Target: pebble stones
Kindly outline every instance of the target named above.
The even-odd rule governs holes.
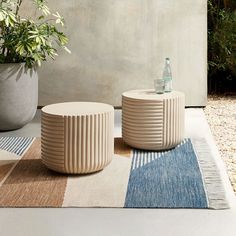
[[[228,174],[235,193],[236,193],[236,112],[235,114],[236,108],[236,96],[223,97],[215,96],[210,96],[208,99],[208,104],[204,110],[209,124],[212,132],[215,138],[222,158],[225,162],[227,167]]]

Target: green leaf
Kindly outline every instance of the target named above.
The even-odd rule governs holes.
[[[63,46],[64,50],[70,54],[71,54],[71,51],[65,46]]]
[[[36,43],[40,44],[41,42],[40,37],[38,35],[35,39]]]
[[[12,21],[17,22],[16,17],[16,15],[14,13],[10,12],[9,14],[9,18],[10,17]]]
[[[5,23],[8,28],[9,26],[9,17],[7,16],[5,20]]]
[[[42,44],[45,45],[46,42],[43,36],[39,36],[40,39]]]
[[[0,21],[3,21],[5,17],[5,14],[4,13],[0,11]]]
[[[28,51],[28,52],[32,53],[32,47],[28,44],[27,43],[26,47]]]
[[[22,55],[24,54],[24,47],[22,46],[19,51],[19,54]]]
[[[32,39],[38,37],[38,35],[32,35],[27,38]]]
[[[61,22],[62,21],[58,18],[57,20],[56,18],[56,24],[60,24]]]
[[[58,33],[58,35],[57,33],[58,39],[62,46],[63,45],[64,45],[68,43],[68,38],[62,33]]]
[[[60,14],[57,12],[53,14],[52,15],[58,18],[61,18]]]
[[[37,49],[37,45],[36,44],[32,44],[32,46],[31,46],[33,51]]]
[[[43,7],[42,10],[42,11],[46,16],[51,14],[50,13],[50,12],[48,8],[47,7]]]
[[[42,15],[38,17],[38,20],[41,20],[45,18],[45,17],[46,16]]]

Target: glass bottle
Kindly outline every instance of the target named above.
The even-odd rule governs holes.
[[[170,59],[168,58],[167,58],[165,60],[165,65],[163,73],[163,76],[162,77],[165,82],[165,92],[171,92],[172,90],[172,75],[170,63]]]

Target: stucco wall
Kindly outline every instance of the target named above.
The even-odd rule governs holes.
[[[46,63],[40,70],[39,105],[43,105],[63,101],[77,101],[81,100],[106,102],[115,105],[121,105],[121,93],[126,90],[153,87],[153,79],[161,75],[165,57],[170,56],[171,60],[174,80],[173,85],[175,89],[186,93],[186,106],[198,106],[205,105],[206,101],[207,87],[207,0],[100,0],[50,0],[49,5],[60,12],[65,17],[67,24],[66,31],[70,40],[71,55],[64,53],[54,62]]]

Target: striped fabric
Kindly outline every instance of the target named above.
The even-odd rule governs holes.
[[[166,152],[163,151],[159,152],[145,151],[134,149],[133,151],[132,166],[132,170],[139,168],[161,157],[165,155]]]
[[[164,151],[148,151],[136,149],[133,149],[132,168],[131,166],[132,170],[141,167],[159,158],[164,157],[164,156],[172,153],[173,151],[173,148],[172,150]],[[174,150],[178,150],[184,145],[190,144],[191,140],[189,139],[184,139]]]
[[[41,142],[40,138],[6,137],[0,139],[0,207],[105,207],[128,208],[180,208],[225,209],[229,207],[226,198],[220,175],[208,145],[203,139],[195,140],[186,139],[177,147],[168,151],[162,152],[153,152],[132,149],[124,143],[122,139],[115,139],[115,155],[112,162],[104,169],[101,171],[86,175],[67,175],[54,172],[46,168],[41,161]]]
[[[22,155],[26,149],[27,149],[34,139],[33,137],[0,137],[0,149],[13,153],[17,155]]]

